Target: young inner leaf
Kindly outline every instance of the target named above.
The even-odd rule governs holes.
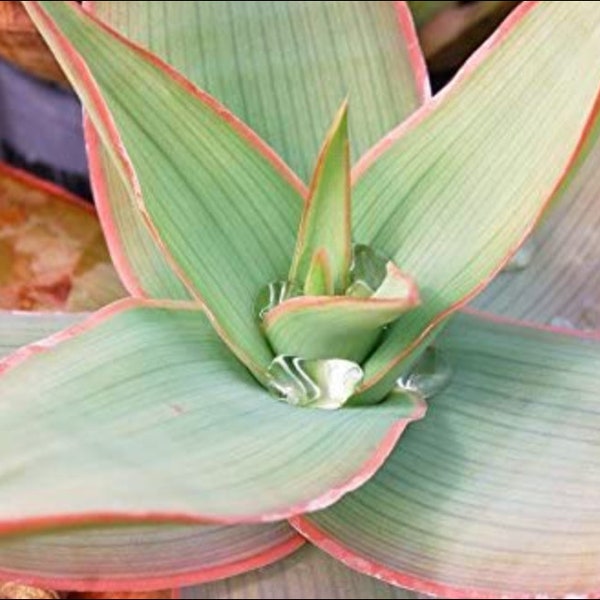
[[[350,150],[348,135],[348,106],[346,101],[339,112],[323,146],[311,186],[311,194],[301,223],[296,250],[289,278],[302,284],[306,295],[343,295],[348,287],[350,267],[352,261],[351,216]]]

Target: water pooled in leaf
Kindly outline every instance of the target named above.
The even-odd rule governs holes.
[[[382,284],[387,276],[387,266],[390,261],[369,246],[358,244],[354,246],[353,262],[350,270],[351,284],[347,292],[348,296],[360,298],[370,298]]]
[[[279,305],[288,300],[302,295],[302,290],[300,286],[294,282],[284,281],[272,283],[265,287],[259,294],[255,303],[255,313],[258,319],[262,322],[268,313]]]
[[[526,270],[531,264],[537,252],[537,244],[532,238],[529,241],[525,243],[515,255],[504,269],[504,272],[509,273],[517,273]]]
[[[336,359],[328,360],[306,360],[299,358],[284,356],[280,356],[273,361],[268,371],[269,386],[279,399],[294,406],[330,410],[335,410],[344,406],[349,399],[353,396],[364,377],[363,371],[359,365],[350,361]]]
[[[430,399],[442,393],[450,384],[453,376],[453,372],[449,363],[441,352],[434,347],[430,347],[425,352],[409,373],[398,381],[397,386],[399,390],[416,393],[425,399]]]

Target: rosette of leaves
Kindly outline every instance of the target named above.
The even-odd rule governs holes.
[[[188,593],[193,597],[325,597],[398,597],[397,586],[437,595],[476,597],[592,594],[598,591],[597,505],[599,344],[596,334],[568,334],[461,310],[503,270],[553,202],[568,195],[593,153],[600,75],[600,11],[590,2],[525,2],[439,96],[430,99],[425,68],[404,2],[87,2],[23,2],[84,102],[91,171],[101,219],[116,267],[132,298],[109,307],[64,332],[14,353],[1,366],[0,559],[5,576],[65,589],[154,588],[226,580]],[[361,577],[308,549],[271,568],[235,580],[231,577],[287,557],[307,540],[350,568],[392,585]],[[435,342],[453,373],[425,408],[428,385],[441,369],[427,349]],[[6,328],[19,327],[8,314]]]

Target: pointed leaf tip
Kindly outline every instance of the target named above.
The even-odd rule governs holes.
[[[314,291],[323,290],[323,276],[328,273],[331,278],[331,290],[325,289],[328,295],[342,294],[347,290],[352,256],[350,156],[348,125],[348,102],[346,99],[339,110],[330,129],[320,153],[311,186],[309,200],[305,208],[299,231],[296,249],[289,279],[303,283],[307,295]]]
[[[273,357],[256,321],[252,302],[264,284],[280,279],[289,267],[293,255],[294,241],[303,205],[304,187],[272,150],[215,99],[197,88],[154,55],[135,45],[73,4],[44,1],[26,3],[33,18],[71,77],[103,141],[123,163],[128,161],[130,179],[138,184],[137,207],[161,252],[192,294],[211,313],[211,322],[233,352],[261,380]]]

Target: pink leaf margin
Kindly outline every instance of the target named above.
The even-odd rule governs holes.
[[[398,141],[414,129],[440,107],[448,97],[455,95],[469,78],[472,72],[480,68],[491,54],[498,49],[520,23],[524,19],[541,4],[541,0],[526,0],[515,9],[496,31],[471,57],[448,86],[366,153],[354,168],[352,175],[354,186],[374,164]],[[594,104],[588,116],[586,124],[581,133],[580,139],[563,171],[528,229],[515,246],[509,250],[504,259],[489,276],[467,295],[434,318],[417,339],[382,370],[365,382],[359,392],[364,394],[382,382],[388,374],[414,352],[451,315],[467,306],[471,301],[484,291],[504,269],[514,255],[528,239],[541,220],[559,192],[584,151],[600,115],[600,89]]]
[[[296,534],[286,541],[265,551],[250,557],[214,567],[206,568],[179,574],[151,577],[145,576],[141,577],[133,575],[116,579],[89,577],[53,577],[29,575],[25,575],[21,572],[15,572],[0,569],[0,580],[11,581],[38,588],[59,590],[73,592],[112,593],[134,590],[142,592],[150,592],[161,590],[173,589],[173,598],[181,598],[181,593],[177,588],[200,585],[226,579],[268,566],[286,558],[296,552],[305,544],[305,540],[300,535]]]
[[[0,579],[20,582],[24,584],[44,588],[78,591],[103,592],[127,591],[133,589],[148,591],[194,585],[226,578],[266,566],[286,557],[300,548],[305,540],[297,535],[281,544],[251,557],[216,567],[170,576],[148,577],[122,577],[115,579],[64,578],[29,575],[0,568]],[[206,520],[200,516],[151,514],[141,515],[107,514],[61,515],[37,519],[0,523],[0,535],[24,534],[64,527],[91,525],[146,524],[181,524],[200,525],[213,524],[215,520]],[[198,311],[198,306],[194,304],[159,302],[130,298],[109,306],[96,313],[85,321],[39,342],[27,346],[0,362],[0,377],[23,364],[33,357],[50,351],[62,343],[87,332],[120,313],[139,308],[157,308]]]
[[[406,1],[395,1],[394,4],[400,30],[406,43],[410,62],[414,74],[417,91],[419,101],[424,104],[430,101],[432,96],[432,92],[428,69],[423,51],[422,50],[413,15]]]
[[[108,106],[93,76],[82,57],[62,34],[54,22],[36,0],[23,0],[23,4],[30,14],[42,24],[45,31],[65,55],[88,93],[90,101],[109,138],[110,144],[115,151],[122,168],[126,174],[138,208],[151,236],[173,270],[190,293],[198,302],[203,304],[203,298],[182,271],[166,247],[145,206],[141,186],[133,165]],[[83,9],[75,2],[68,0],[65,4],[94,23],[109,35],[124,45],[161,71],[179,86],[216,114],[261,154],[301,197],[305,202],[308,195],[306,186],[275,152],[261,138],[214,98],[198,88],[158,57],[132,42]],[[117,232],[105,186],[101,178],[96,180],[96,187],[99,192],[98,208],[108,245],[111,249],[115,265],[129,292],[135,297],[147,297],[127,260]],[[203,306],[213,326],[235,355],[259,377],[263,370],[231,340],[206,306]],[[101,166],[98,144],[92,144],[88,139],[88,149],[93,174],[97,179]],[[87,131],[88,135],[93,127],[88,125]],[[92,142],[98,138],[92,133]]]
[[[497,599],[502,591],[476,588],[463,588],[442,583],[397,571],[373,560],[360,555],[341,543],[301,515],[289,519],[290,524],[306,539],[320,549],[353,570],[367,575],[392,585],[434,597],[493,600]],[[600,343],[600,331],[586,332],[522,322],[469,308],[460,312],[500,326],[521,328],[567,338]],[[534,600],[547,596],[523,592],[500,597]],[[584,600],[600,600],[600,590],[587,595],[573,595]]]
[[[426,415],[427,405],[423,400],[415,397],[413,401],[414,410],[410,417],[399,419],[389,430],[367,460],[358,468],[356,473],[346,481],[316,498],[291,506],[280,512],[257,515],[239,515],[225,518],[214,515],[162,513],[125,513],[115,512],[63,515],[0,522],[0,535],[6,535],[41,530],[59,526],[65,527],[70,526],[112,524],[125,523],[129,524],[164,523],[229,525],[269,523],[282,521],[302,513],[318,511],[334,504],[344,496],[365,484],[380,469],[395,447],[399,439],[410,423],[421,419]],[[113,304],[99,311],[84,321],[66,330],[23,348],[0,362],[0,377],[24,364],[31,358],[51,351],[61,344],[93,330],[111,318],[127,311],[144,308],[180,310],[188,310],[194,312],[204,312],[195,304],[191,303],[151,301],[133,298],[129,298]]]

